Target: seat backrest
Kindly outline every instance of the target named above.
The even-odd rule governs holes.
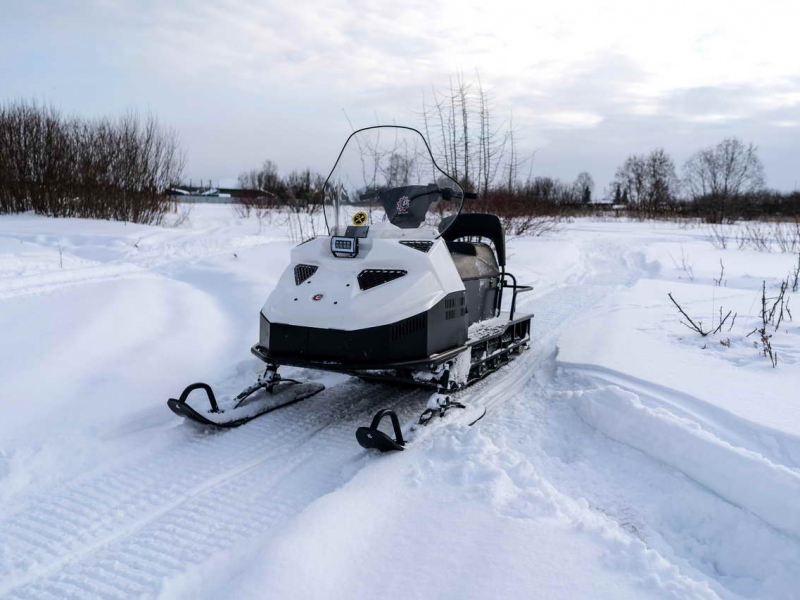
[[[505,253],[504,234],[501,221],[496,215],[476,213],[460,214],[456,217],[448,217],[442,220],[439,226],[439,232],[444,230],[443,239],[450,241],[465,237],[485,237],[492,241],[496,252],[499,266],[505,267]]]

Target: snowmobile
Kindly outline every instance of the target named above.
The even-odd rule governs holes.
[[[416,129],[395,125],[369,127],[355,131],[348,138],[322,188],[322,215],[328,233],[302,242],[291,251],[291,261],[260,312],[259,339],[250,351],[267,365],[263,376],[233,399],[219,403],[209,385],[199,383],[188,386],[179,398],[167,401],[175,414],[209,425],[229,428],[322,391],[323,384],[282,379],[278,372],[280,365],[339,372],[365,379],[426,386],[435,390],[419,423],[463,405],[452,399],[452,394],[503,366],[529,346],[532,314],[516,314],[517,294],[533,288],[519,284],[506,269],[505,237],[500,219],[492,214],[462,213],[463,201],[477,198],[437,165],[426,138]],[[355,435],[362,446],[383,451],[403,449],[404,442],[397,416],[391,409],[382,409],[368,427],[360,427]],[[187,402],[191,391],[205,390],[209,407],[200,408]],[[385,416],[393,422],[394,438],[378,429]],[[512,292],[508,311],[502,311],[505,290]]]

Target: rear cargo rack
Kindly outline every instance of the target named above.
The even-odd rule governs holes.
[[[502,301],[503,297],[503,290],[508,288],[513,290],[512,298],[509,316],[509,320],[513,322],[515,311],[517,294],[531,291],[535,288],[531,286],[523,285],[519,285],[516,278],[513,274],[506,272],[504,266],[500,276],[499,294],[497,296],[495,309],[495,313],[498,317],[501,312]],[[506,280],[507,277],[511,278],[512,282],[510,285]]]

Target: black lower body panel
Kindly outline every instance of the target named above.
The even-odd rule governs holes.
[[[532,315],[522,315],[507,322],[506,326],[495,330],[487,336],[470,340],[439,352],[410,359],[398,360],[354,360],[348,357],[323,359],[284,352],[276,352],[259,344],[253,346],[250,351],[262,361],[272,364],[355,374],[372,374],[376,371],[388,371],[403,372],[433,370],[470,348],[472,352],[474,365],[489,364],[496,360],[497,352],[505,350],[515,350],[524,346],[530,339],[530,324]],[[383,379],[387,377],[376,377]]]
[[[390,363],[411,361],[462,346],[467,340],[468,322],[467,317],[466,292],[458,291],[447,295],[429,310],[389,324],[350,331],[330,328],[320,328],[269,322],[262,314],[259,345],[269,353],[314,361],[325,361],[363,363]]]

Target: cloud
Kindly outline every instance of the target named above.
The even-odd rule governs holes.
[[[538,148],[537,165],[565,178],[589,168],[601,186],[626,154],[663,146],[679,156],[726,135],[751,136],[766,152],[800,153],[800,142],[792,142],[800,116],[800,39],[794,30],[800,18],[800,4],[792,0],[768,2],[755,11],[750,3],[737,0],[680,0],[656,5],[633,0],[615,2],[531,3],[527,0],[378,2],[366,0],[328,0],[316,3],[269,0],[94,0],[68,5],[52,0],[12,4],[0,25],[0,65],[4,86],[13,96],[37,96],[83,114],[116,113],[131,107],[150,109],[177,126],[188,149],[190,177],[229,177],[270,157],[285,169],[311,166],[322,171],[349,126],[343,110],[357,126],[376,122],[418,123],[424,90],[430,100],[431,86],[444,91],[459,69],[471,80],[476,69],[493,96],[498,125],[512,116],[524,154]],[[794,178],[788,160],[781,159],[782,170],[770,174],[780,186]]]

